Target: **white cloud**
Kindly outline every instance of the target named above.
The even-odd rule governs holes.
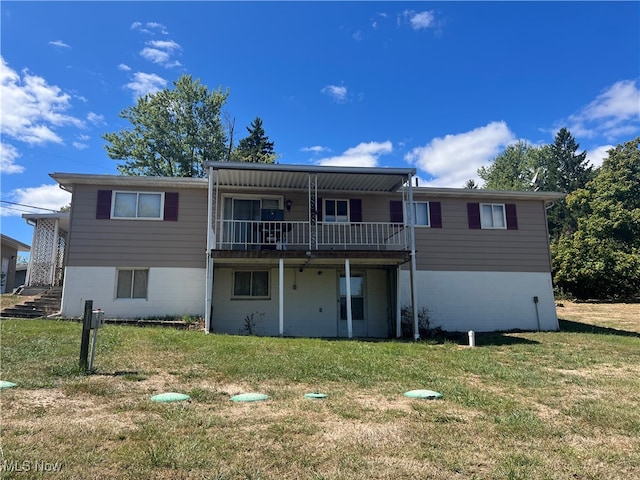
[[[416,165],[420,169],[435,177],[427,182],[428,186],[446,187],[463,187],[467,179],[474,179],[477,183],[481,183],[477,174],[478,168],[489,164],[492,159],[507,145],[515,141],[515,136],[504,122],[491,122],[485,126],[463,133],[452,135],[447,135],[443,138],[434,138],[425,146],[415,148],[405,156],[405,160]]]
[[[312,146],[308,147],[302,147],[299,151],[306,152],[321,153],[330,151],[331,150],[327,147],[319,146]]]
[[[322,93],[327,95],[334,99],[338,103],[343,103],[347,101],[348,97],[348,92],[347,87],[343,86],[333,85],[328,85],[323,87],[321,91]]]
[[[154,93],[161,90],[167,86],[167,81],[161,77],[155,74],[151,74],[140,72],[136,72],[133,77],[132,81],[126,84],[125,87],[133,91],[134,96],[134,100],[147,94]]]
[[[70,46],[61,40],[57,40],[53,41],[49,41],[48,44],[56,47],[63,48],[71,48]]]
[[[79,142],[75,141],[71,143],[73,147],[78,150],[83,150],[89,148],[89,145]]]
[[[617,82],[603,91],[593,101],[576,113],[569,117],[567,127],[574,136],[590,138],[600,136],[613,140],[635,135],[640,131],[640,92],[636,80],[625,80]]]
[[[49,210],[35,209],[24,207],[20,207],[21,211],[9,209],[1,209],[1,216],[18,216],[24,214],[26,209],[33,213],[50,213],[50,210],[59,210],[60,208],[69,204],[71,200],[71,194],[61,189],[57,184],[51,185],[43,185],[37,187],[33,187],[16,189],[6,194],[13,202],[36,207],[41,207]]]
[[[131,24],[130,29],[139,31],[148,34],[152,35],[156,33],[168,34],[165,26],[157,22],[147,22],[145,25],[141,22],[136,21]]]
[[[12,145],[2,142],[4,143],[0,143],[0,171],[4,174],[9,174],[22,173],[25,168],[15,163],[16,159],[20,157],[21,155],[16,148]]]
[[[587,156],[586,158],[589,164],[597,168],[601,166],[603,162],[603,160],[609,156],[608,151],[616,147],[613,145],[602,145],[604,146],[599,146],[587,151]]]
[[[404,17],[408,20],[410,25],[413,30],[417,30],[426,29],[434,26],[435,22],[435,17],[433,11],[414,12],[414,11],[407,10],[403,12]]]
[[[378,158],[384,154],[391,153],[393,149],[392,143],[389,141],[384,142],[377,142],[361,143],[354,147],[347,149],[342,155],[320,159],[317,163],[323,166],[342,166],[365,167],[376,167],[378,164]]]
[[[97,125],[101,125],[105,124],[104,117],[103,115],[95,113],[96,112],[89,112],[86,117],[87,120],[91,123]]]
[[[122,63],[117,66],[118,70],[127,72],[130,71],[131,71],[131,67],[123,63]]]
[[[151,41],[147,42],[147,46],[139,53],[143,58],[153,63],[169,68],[175,67],[181,65],[179,61],[173,59],[173,55],[181,49],[180,45],[173,41],[170,40],[166,41]]]
[[[55,132],[55,128],[70,125],[81,129],[84,125],[81,120],[65,113],[71,106],[71,96],[55,85],[48,85],[44,78],[32,74],[26,69],[21,72],[22,76],[8,66],[4,59],[0,56],[0,122],[3,134],[16,140],[32,145],[40,145],[48,143],[63,143],[62,138]]]

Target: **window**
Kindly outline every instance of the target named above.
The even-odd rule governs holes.
[[[146,299],[147,297],[148,279],[148,269],[118,269],[117,272],[116,298],[125,298],[134,299],[139,298]]]
[[[233,296],[236,297],[250,297],[267,298],[269,295],[269,271],[234,271]]]
[[[163,194],[150,192],[114,192],[113,208],[111,218],[133,219],[156,219],[161,220],[163,217]]]
[[[350,287],[352,315],[352,320],[364,320],[364,280],[362,275],[354,275],[350,277]],[[346,278],[344,275],[340,275],[339,288],[340,286],[340,316],[341,320],[347,320],[346,283]]]
[[[481,204],[480,206],[481,228],[486,229],[506,229],[506,224],[505,208],[504,204]]]
[[[349,202],[346,200],[341,200],[327,199],[324,206],[325,210],[324,221],[333,223],[342,222],[349,222]]]
[[[421,202],[413,202],[414,225],[419,226],[427,226],[433,228],[442,228],[442,214],[441,203],[436,201],[425,201]],[[390,221],[393,223],[404,223],[404,202],[395,200],[391,200],[390,203]]]
[[[429,215],[429,202],[413,202],[414,218],[414,224],[417,226],[430,226]]]

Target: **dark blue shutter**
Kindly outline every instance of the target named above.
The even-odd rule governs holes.
[[[350,199],[350,222],[362,222],[362,199]]]
[[[480,208],[479,203],[467,203],[468,219],[468,225],[470,229],[481,229],[480,212]]]
[[[442,228],[441,202],[433,202],[429,201],[430,227],[433,228]]]
[[[112,190],[97,190],[97,196],[96,219],[110,219],[111,213],[111,208]]]
[[[390,223],[404,223],[403,212],[403,202],[398,200],[390,200]]]
[[[164,221],[178,221],[178,200],[179,196],[178,192],[166,192],[164,202]]]
[[[507,229],[510,230],[517,230],[518,226],[516,208],[516,204],[505,204],[505,210]]]
[[[321,198],[317,198],[317,207],[316,211],[317,215],[317,221],[322,221],[323,215],[323,199]]]

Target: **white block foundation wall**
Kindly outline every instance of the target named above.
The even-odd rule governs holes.
[[[428,309],[432,327],[440,327],[448,331],[487,331],[520,329],[525,330],[538,330],[538,318],[541,330],[558,330],[558,325],[551,277],[550,273],[524,272],[475,272],[441,271],[418,271],[416,280],[418,287],[418,311],[422,306]],[[410,305],[410,273],[403,271],[401,275],[402,289],[401,306]],[[536,295],[538,298],[537,311],[533,299]]]
[[[89,299],[93,300],[93,309],[102,308],[107,318],[137,318],[194,315],[202,316],[204,312],[205,286],[205,268],[150,268],[148,280],[148,299],[115,299],[116,277],[116,267],[66,267],[63,291],[62,307],[62,317],[82,317],[84,313],[84,302]]]

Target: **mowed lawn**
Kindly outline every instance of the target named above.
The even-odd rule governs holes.
[[[470,479],[640,479],[640,304],[566,304],[558,309],[562,331],[478,335],[476,349],[455,343],[342,341],[210,335],[192,331],[107,325],[99,332],[94,375],[81,375],[78,369],[81,324],[51,320],[1,320],[1,380],[15,382],[18,387],[1,390],[1,478],[112,479]],[[153,403],[150,396],[165,392],[182,392],[192,396],[189,402]],[[271,396],[266,402],[233,403],[231,395],[255,391]],[[442,392],[441,400],[409,399],[402,394],[415,388]],[[327,393],[324,401],[304,398],[307,392]]]

